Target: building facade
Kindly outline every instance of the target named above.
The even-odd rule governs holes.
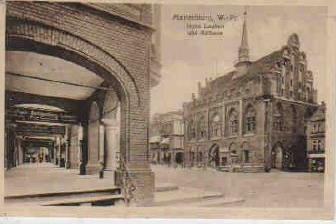
[[[198,83],[198,95],[192,94],[192,101],[183,104],[183,115],[185,122],[185,154],[187,166],[205,166],[230,171],[254,172],[267,171],[273,168],[285,170],[303,170],[307,168],[306,153],[306,123],[318,106],[316,96],[316,91],[313,86],[313,75],[308,66],[306,54],[300,50],[299,38],[297,34],[290,35],[285,46],[255,61],[250,62],[246,19],[245,17],[243,27],[241,43],[238,53],[238,59],[234,70],[215,79],[205,80],[205,87]]]
[[[171,166],[184,166],[184,126],[183,117],[182,111],[175,111],[162,114],[157,114],[153,116],[153,120],[150,126],[151,128],[150,149],[150,159],[153,164],[163,164]]]
[[[127,4],[43,2],[7,2],[6,7],[6,56],[5,159],[5,167],[9,169],[24,162],[26,151],[34,157],[34,148],[48,148],[51,162],[68,169],[77,169],[80,174],[97,174],[102,171],[112,173],[114,184],[125,191],[132,189],[132,199],[136,205],[150,205],[154,197],[154,174],[151,170],[147,156],[148,152],[148,131],[150,108],[150,87],[157,85],[160,80],[160,48],[159,37],[155,36],[155,30],[159,30],[159,22],[152,22],[159,17],[159,7],[148,4]],[[122,179],[127,173],[128,179]]]
[[[325,116],[326,108],[325,103],[322,102],[321,106],[317,110],[309,120],[307,126],[307,148],[308,168],[308,172],[324,172],[325,166]]]

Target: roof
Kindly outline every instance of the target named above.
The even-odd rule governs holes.
[[[210,85],[210,89],[222,89],[226,87],[227,86],[232,86],[233,83],[241,82],[243,81],[247,81],[256,77],[256,75],[260,75],[264,74],[269,73],[272,68],[276,62],[281,60],[282,56],[282,54],[280,50],[279,51],[275,51],[251,63],[248,69],[247,74],[240,76],[239,77],[235,79],[233,78],[236,73],[236,71],[232,71],[222,76],[215,79],[209,83]]]

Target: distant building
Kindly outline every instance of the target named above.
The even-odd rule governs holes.
[[[325,166],[325,113],[326,107],[323,102],[318,109],[312,116],[309,120],[307,126],[307,149],[308,167],[308,171],[313,172],[324,172]]]
[[[183,120],[182,111],[167,112],[169,113],[158,114],[154,115],[153,120],[150,126],[151,128],[151,135],[149,143],[150,143],[150,158],[151,162],[155,164],[178,165],[183,165],[184,161],[184,149],[183,145],[184,137],[184,127]]]
[[[241,43],[238,53],[238,60],[235,64],[234,70],[213,80],[206,79],[205,86],[198,84],[198,96],[192,93],[192,101],[184,104],[183,113],[185,124],[185,157],[187,166],[206,166],[229,171],[246,172],[268,171],[273,168],[284,170],[307,170],[305,124],[318,106],[316,97],[317,93],[313,86],[313,74],[308,69],[306,54],[300,50],[299,38],[297,34],[290,35],[287,44],[281,48],[255,61],[250,62],[246,19],[244,19]]]

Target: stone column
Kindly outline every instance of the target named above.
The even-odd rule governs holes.
[[[95,121],[91,121],[88,128],[88,159],[86,167],[86,174],[96,174],[98,173],[100,168],[99,161],[99,150],[100,152],[99,146],[100,140],[99,142],[100,134],[100,122],[101,121],[97,120]]]
[[[22,164],[23,162],[23,154],[22,141],[20,138],[18,144],[19,148],[18,153],[19,153],[18,156],[19,157],[18,161],[18,165]]]
[[[69,148],[70,143],[69,132],[69,128],[67,125],[65,128],[65,168],[68,169],[69,169],[71,164],[70,163],[70,146]]]
[[[56,160],[57,162],[57,147],[56,142],[55,140],[53,147],[53,162],[56,166],[57,165]]]
[[[62,154],[61,150],[62,138],[60,137],[58,137],[58,146],[57,144],[58,150],[58,166],[61,167],[61,156],[62,158],[61,154]]]

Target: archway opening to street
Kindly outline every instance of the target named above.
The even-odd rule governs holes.
[[[219,166],[220,165],[219,148],[220,148],[218,144],[214,144],[209,148],[208,155],[208,165],[211,167],[215,168]]]
[[[272,168],[282,170],[283,168],[283,149],[280,143],[278,143],[273,147],[271,155],[272,157],[271,162],[272,160]]]
[[[127,140],[124,144],[120,144],[120,138],[128,139],[127,123],[128,113],[128,99],[127,92],[115,76],[104,68],[89,59],[73,51],[56,46],[52,46],[23,38],[9,38],[7,43],[6,60],[6,137],[7,145],[5,159],[6,168],[12,168],[25,161],[42,162],[49,162],[54,165],[68,169],[78,169],[80,174],[98,174],[102,166],[107,171],[116,170],[119,164],[116,160],[117,156],[127,158]],[[19,148],[26,148],[27,155]]]
[[[183,165],[184,161],[184,153],[182,152],[177,152],[175,156],[175,163],[178,165]]]

